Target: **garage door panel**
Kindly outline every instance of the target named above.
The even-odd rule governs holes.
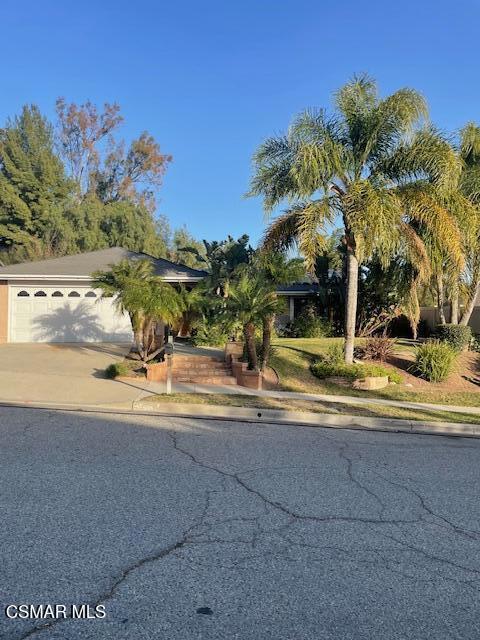
[[[41,289],[48,295],[35,298],[34,293],[38,289],[11,287],[10,342],[129,342],[132,338],[131,325],[127,314],[118,314],[112,300],[104,300],[94,297],[85,297],[85,293],[92,291],[87,288],[76,288],[79,297],[67,297],[73,288],[64,289],[57,287]],[[28,292],[30,297],[18,296],[18,291]],[[58,297],[58,292],[63,293],[63,297]],[[57,295],[52,297],[54,291]]]

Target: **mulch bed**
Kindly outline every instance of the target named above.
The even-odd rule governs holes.
[[[411,384],[416,390],[420,390],[458,392],[464,391],[469,392],[480,392],[480,386],[477,385],[464,378],[480,378],[480,354],[473,352],[464,352],[459,355],[456,365],[455,370],[446,381],[439,383],[431,383],[423,379],[418,377],[410,370],[414,362],[414,358],[413,354],[405,353],[398,354],[388,360],[388,363],[400,370],[405,384]]]

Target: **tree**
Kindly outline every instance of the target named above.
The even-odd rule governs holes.
[[[258,277],[277,299],[277,306],[271,304],[262,316],[262,371],[266,371],[268,367],[275,316],[279,309],[280,305],[277,293],[277,288],[281,285],[287,285],[298,280],[304,276],[305,271],[302,259],[287,259],[284,254],[277,252],[268,252],[260,251],[255,255],[251,269],[251,277]]]
[[[143,132],[137,139],[133,140],[127,151],[123,141],[116,144],[112,142],[103,167],[98,167],[92,175],[92,180],[95,186],[96,193],[103,202],[114,202],[120,200],[130,199],[146,206],[150,205],[154,209],[154,195],[153,190],[161,185],[166,168],[172,157],[161,153],[160,146],[150,134]]]
[[[204,269],[206,265],[206,251],[204,243],[196,240],[191,233],[187,230],[186,225],[174,231],[169,254],[170,259],[190,267],[198,269]]]
[[[206,286],[211,292],[226,298],[229,294],[230,281],[238,266],[248,264],[254,254],[254,250],[249,243],[249,236],[245,234],[235,240],[232,236],[228,236],[226,240],[209,242],[203,239],[203,249],[199,249],[198,246],[184,246],[180,251],[180,253],[193,255],[201,266],[198,268],[203,268],[207,270],[209,274],[206,280]]]
[[[115,140],[114,134],[123,121],[119,105],[106,103],[101,112],[96,105],[88,101],[80,106],[74,103],[68,104],[60,97],[57,101],[58,131],[59,147],[78,190],[79,199],[89,193],[95,193],[100,200],[106,204],[122,200],[127,200],[141,204],[153,211],[155,207],[154,190],[160,186],[167,166],[172,159],[170,155],[162,154],[158,143],[148,132],[144,132],[127,147],[123,140]]]
[[[103,112],[99,112],[98,107],[89,101],[81,105],[73,103],[67,104],[64,98],[58,98],[56,102],[56,108],[58,120],[58,138],[59,148],[66,162],[70,175],[77,185],[78,191],[81,196],[91,190],[91,177],[98,169],[100,161],[99,143],[112,133],[123,121],[118,104],[105,103]]]
[[[462,160],[461,191],[465,196],[475,207],[476,215],[471,215],[464,219],[462,225],[462,234],[466,259],[466,269],[459,279],[455,281],[451,300],[452,312],[451,323],[458,322],[459,308],[458,298],[460,290],[464,292],[466,301],[465,308],[460,321],[462,325],[467,326],[480,292],[480,127],[474,123],[468,123],[460,133],[459,153]]]
[[[97,271],[92,274],[92,287],[102,289],[102,297],[115,297],[115,304],[121,313],[128,313],[132,326],[137,353],[140,359],[145,363],[154,358],[162,349],[162,345],[156,347],[155,334],[155,327],[157,322],[172,323],[180,317],[184,309],[182,297],[173,287],[154,275],[152,262],[148,260],[123,260],[106,271]]]
[[[8,121],[5,128],[0,130],[0,250],[22,246],[24,257],[43,257],[46,253],[54,254],[65,249],[71,238],[72,232],[62,215],[64,205],[71,191],[71,185],[65,175],[61,161],[54,153],[53,129],[34,104],[23,108],[20,115]]]
[[[254,157],[254,172],[250,194],[263,196],[265,210],[269,212],[286,199],[292,202],[288,210],[273,221],[266,232],[264,244],[268,249],[287,248],[296,242],[305,259],[307,269],[313,274],[316,259],[325,245],[325,230],[339,215],[343,221],[346,265],[345,362],[352,363],[353,355],[357,306],[359,264],[377,253],[386,265],[402,244],[411,251],[415,261],[422,258],[419,248],[422,243],[411,222],[419,221],[430,228],[444,244],[450,254],[458,256],[460,241],[457,227],[450,214],[432,202],[418,183],[420,177],[437,189],[448,189],[459,176],[460,162],[448,144],[442,144],[426,129],[415,131],[415,127],[427,113],[425,101],[418,93],[410,89],[401,89],[383,100],[379,97],[376,83],[365,75],[355,78],[339,90],[335,97],[336,112],[330,116],[324,110],[303,112],[293,123],[286,135],[269,139],[260,146]]]
[[[246,270],[242,270],[240,277],[231,284],[227,301],[227,309],[231,315],[240,321],[242,325],[248,360],[248,368],[252,370],[258,370],[258,360],[255,341],[255,331],[263,322],[264,318],[274,316],[280,307],[276,294],[270,287],[266,286],[261,276],[254,277]]]

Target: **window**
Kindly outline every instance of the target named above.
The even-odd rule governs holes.
[[[23,290],[17,294],[17,297],[29,297],[30,295],[27,291]]]
[[[44,291],[40,290],[40,291],[35,292],[34,297],[47,297],[47,295]]]
[[[63,297],[64,294],[63,293],[59,291],[55,291],[52,295],[52,297]]]
[[[95,298],[97,297],[95,293],[96,292],[90,291],[88,291],[85,295],[85,297]]]
[[[76,291],[71,291],[68,295],[68,297],[80,297],[80,293],[79,293]]]

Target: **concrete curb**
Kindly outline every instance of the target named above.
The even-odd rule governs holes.
[[[480,425],[434,421],[422,421],[388,418],[380,418],[357,416],[263,409],[258,409],[224,406],[181,403],[158,403],[136,402],[134,410],[141,409],[143,413],[149,413],[155,415],[238,421],[261,423],[272,423],[290,425],[358,429],[415,433],[423,433],[469,437],[480,437]]]
[[[430,421],[417,421],[387,418],[382,418],[276,410],[179,403],[151,403],[139,402],[98,405],[16,402],[1,401],[0,406],[22,408],[93,413],[106,413],[126,415],[144,415],[164,417],[193,418],[210,420],[233,421],[260,424],[279,424],[283,425],[368,430],[387,432],[437,435],[480,438],[480,425]]]

